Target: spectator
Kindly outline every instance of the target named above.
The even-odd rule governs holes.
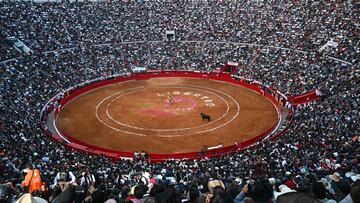
[[[350,191],[351,187],[349,182],[345,179],[341,179],[339,182],[335,183],[335,199],[338,203],[339,202],[345,201],[343,202],[350,201],[345,199],[348,199],[350,196]]]
[[[147,191],[147,187],[144,185],[139,185],[135,187],[134,192],[134,196],[135,198],[131,200],[134,203],[141,203],[142,200]]]
[[[256,182],[245,185],[239,195],[235,198],[234,203],[257,202],[255,203],[265,202],[265,203],[269,202],[273,202],[272,198],[273,196],[273,192],[270,184],[261,182],[262,181],[256,181]]]
[[[59,183],[64,182],[71,184],[75,183],[76,179],[76,178],[72,172],[65,169],[63,169],[57,173],[55,177],[53,187],[57,186]]]
[[[360,180],[357,180],[353,185],[351,189],[350,195],[351,197],[351,201],[352,199],[353,203],[359,203],[360,201]],[[350,198],[345,198],[347,202],[347,200]]]
[[[41,191],[42,184],[41,175],[39,170],[35,168],[35,170],[31,164],[29,164],[24,171],[24,173],[26,173],[24,181],[22,183],[23,188],[24,186],[24,190],[30,193],[32,193],[36,191]]]
[[[324,185],[322,184],[324,183],[319,182],[315,182],[314,184],[313,182],[312,188],[312,192],[315,197],[321,202],[328,203],[336,203],[336,201],[332,199],[327,199],[326,196],[326,190]]]
[[[218,174],[215,172],[214,171],[211,175],[211,177],[208,183],[208,189],[211,194],[213,194],[213,189],[218,186],[223,187],[221,188],[225,189],[225,186],[223,182],[218,178]]]
[[[33,197],[30,193],[27,193],[23,195],[15,202],[18,203],[47,203],[47,201],[41,198],[37,197]]]
[[[188,196],[186,201],[183,202],[185,203],[200,203],[200,194],[197,188],[192,186],[189,189],[187,196]]]

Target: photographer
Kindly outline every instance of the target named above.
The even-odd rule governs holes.
[[[63,169],[59,172],[58,172],[54,180],[54,185],[53,183],[52,188],[56,187],[59,183],[64,182],[71,184],[75,183],[76,179],[76,178],[72,172],[73,171],[67,171],[64,169]]]

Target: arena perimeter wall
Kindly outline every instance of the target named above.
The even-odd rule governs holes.
[[[44,125],[45,124],[44,119],[45,114],[51,111],[55,108],[54,119],[56,120],[58,113],[64,105],[76,97],[90,90],[115,83],[131,80],[142,80],[159,77],[183,77],[198,78],[222,81],[239,85],[252,90],[260,94],[263,94],[263,89],[256,83],[251,84],[243,80],[236,80],[232,78],[230,74],[220,72],[216,73],[209,73],[190,71],[183,71],[164,70],[160,71],[149,71],[145,73],[139,73],[123,76],[98,81],[68,90],[60,100],[57,101],[61,104],[56,108],[53,104],[46,108],[46,112],[42,113],[41,117],[41,126],[44,132],[56,140],[61,142],[72,149],[109,157],[116,159],[123,157],[129,158],[133,157],[133,152],[129,152],[113,150],[100,147],[88,144],[74,138],[59,130],[62,136],[52,134]],[[264,96],[270,100],[278,111],[278,121],[271,127],[262,133],[248,140],[232,145],[205,151],[205,157],[215,157],[245,149],[254,144],[274,131],[280,121],[280,105],[271,93],[265,92]],[[203,158],[204,156],[199,157],[199,151],[194,152],[163,154],[157,154],[149,153],[149,159],[155,161],[171,159],[196,158]],[[284,130],[270,139],[273,140],[283,134]],[[63,137],[70,141],[70,143],[64,143]],[[55,126],[56,128],[56,122],[54,122]]]

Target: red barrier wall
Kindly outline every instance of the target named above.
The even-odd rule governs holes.
[[[303,94],[292,96],[288,98],[291,103],[296,106],[302,104],[304,104],[309,102],[314,101],[320,98],[316,93],[316,90],[312,90],[312,91],[307,92]]]
[[[142,80],[157,77],[182,77],[205,78],[215,80],[223,81],[243,86],[259,93],[263,95],[262,88],[257,85],[259,84],[250,84],[244,81],[231,79],[231,75],[223,73],[206,73],[190,71],[150,71],[146,73],[140,73],[129,76],[120,77],[98,81],[81,87],[75,88],[69,91],[60,102],[61,105],[57,108],[54,115],[56,120],[58,113],[65,104],[74,98],[90,90],[115,83],[130,80]],[[62,131],[58,128],[62,135],[72,143],[66,145],[66,146],[76,150],[83,151],[100,155],[103,155],[114,158],[125,157],[133,157],[133,152],[127,152],[108,149],[88,144],[74,138]],[[273,125],[273,126],[257,136],[240,143],[216,149],[208,150],[205,152],[205,156],[210,157],[215,157],[240,150],[246,148],[255,143],[260,139],[266,137],[269,133],[275,129],[279,121]],[[178,159],[185,158],[199,158],[199,152],[189,152],[187,153],[159,154],[149,154],[149,159],[154,160]],[[265,97],[269,99],[274,105],[279,113],[280,111],[280,107],[278,103],[271,94],[266,92]],[[48,135],[50,132],[42,127]]]

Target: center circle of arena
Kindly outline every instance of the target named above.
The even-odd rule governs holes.
[[[116,92],[106,97],[97,104],[95,113],[98,120],[104,125],[114,130],[134,135],[143,136],[148,136],[148,132],[156,132],[156,137],[172,137],[196,134],[212,131],[225,126],[234,120],[238,116],[240,109],[240,105],[232,96],[215,89],[197,86],[161,85],[151,89],[143,87],[139,87]],[[200,114],[197,114],[199,108],[204,109],[204,111],[211,110],[215,108],[221,113],[207,122],[203,122],[202,124],[185,127],[162,128],[145,128],[132,123],[127,119],[133,117],[126,114],[134,108],[138,109],[136,113],[139,118],[149,118],[148,122],[155,120],[167,119],[182,116],[198,116],[200,120]],[[104,111],[104,117],[100,116],[100,111]],[[236,109],[232,114],[230,110],[232,108]]]

